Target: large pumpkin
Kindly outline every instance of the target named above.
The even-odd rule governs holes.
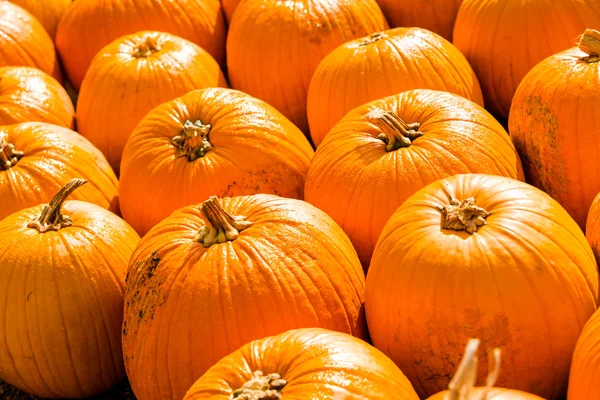
[[[127,263],[139,238],[133,229],[114,214],[94,204],[78,201],[65,201],[69,194],[86,180],[74,179],[55,195],[50,204],[22,210],[0,221],[0,318],[3,322],[3,328],[0,332],[0,378],[26,392],[45,398],[82,398],[92,396],[108,389],[125,377],[120,341]]]
[[[419,27],[427,29],[436,33],[451,41],[452,39],[454,24],[459,8],[463,0],[431,0],[427,1],[417,0],[377,0],[385,16],[392,27]]]
[[[227,40],[227,62],[230,81],[233,88],[238,89],[265,101],[279,110],[304,132],[308,135],[308,125],[306,113],[307,92],[311,78],[320,61],[330,52],[344,42],[386,29],[387,23],[375,0],[341,0],[337,1],[323,0],[245,0],[239,4],[232,19]]]
[[[462,51],[473,67],[479,79],[483,92],[486,106],[493,114],[503,117],[508,117],[512,99],[518,85],[531,68],[547,57],[558,52],[572,47],[578,35],[589,27],[600,27],[600,0],[565,0],[548,2],[548,0],[464,0],[458,13],[454,33],[454,44]]]
[[[20,7],[8,1],[0,1],[0,67],[9,66],[29,66],[37,68],[51,75],[57,79],[61,79],[61,74],[53,42],[41,24],[31,14]]]
[[[175,212],[145,235],[131,258],[128,274],[123,331],[123,345],[126,370],[135,393],[139,400],[180,400],[195,381],[219,360],[248,342],[296,328],[319,327],[344,332],[362,338],[367,334],[363,311],[364,276],[358,258],[347,236],[325,213],[302,201],[270,195],[254,195],[221,199],[211,197],[201,205],[186,207]]]
[[[68,6],[70,6],[74,0],[46,0],[42,1],[38,0],[8,0],[20,6],[31,13],[42,24],[46,31],[52,39],[55,37],[55,33],[60,19],[66,10]]]
[[[549,194],[566,209],[581,227],[585,228],[587,214],[594,198],[600,190],[600,169],[597,164],[600,154],[599,140],[600,126],[600,31],[586,30],[580,45],[581,50],[574,48],[550,57],[539,64],[524,78],[515,95],[509,121],[509,131],[522,158],[528,181]]]
[[[387,400],[419,400],[410,383],[396,365],[378,350],[365,342],[350,335],[318,328],[306,328],[287,331],[279,335],[250,342],[221,360],[207,371],[189,390],[184,400],[194,400],[209,399],[213,400],[248,399],[313,399],[328,400],[357,398]]]
[[[79,90],[85,75],[95,55],[112,42],[122,36],[145,30],[152,30],[170,33],[188,40],[200,46],[215,58],[221,65],[225,65],[225,49],[226,27],[222,12],[221,1],[215,0],[76,0],[61,19],[56,36],[56,43],[65,71],[74,87]],[[177,61],[186,59],[178,56]]]
[[[434,182],[413,195],[392,216],[386,225],[377,244],[367,278],[366,305],[368,324],[373,343],[393,360],[407,376],[420,395],[432,395],[446,387],[463,351],[463,345],[471,337],[480,337],[485,348],[502,347],[506,361],[497,385],[526,391],[550,400],[565,398],[571,357],[583,325],[597,308],[598,290],[598,272],[592,251],[578,225],[554,199],[531,185],[504,177],[466,173]]]
[[[572,361],[570,373],[568,395],[568,400],[585,400],[594,399],[600,392],[600,311],[596,311],[584,328],[575,348]]]
[[[0,220],[14,212],[46,202],[73,177],[82,177],[90,182],[74,194],[74,199],[88,201],[114,212],[119,212],[118,197],[118,181],[103,155],[85,139],[75,132],[65,128],[44,123],[23,123],[15,125],[0,126]]]
[[[69,96],[63,87],[53,78],[41,70],[30,67],[5,67],[0,69],[0,125],[9,125],[24,122],[45,122],[73,129],[74,124],[74,108]]]
[[[305,199],[329,214],[346,232],[354,244],[365,268],[368,266],[375,244],[384,225],[395,210],[409,197],[424,186],[436,180],[461,173],[478,172],[523,179],[520,161],[508,135],[497,121],[478,105],[457,95],[435,91],[418,89],[371,102],[355,109],[336,124],[319,147],[309,169],[305,190]]]
[[[353,109],[370,101],[410,90],[419,88],[445,91],[458,94],[483,106],[483,99],[477,78],[466,59],[453,45],[434,33],[418,28],[396,28],[351,41],[340,46],[323,59],[312,77],[308,92],[307,111],[311,137],[314,143],[318,146],[336,122]]]
[[[166,33],[147,31],[121,37],[100,51],[94,59],[79,94],[77,106],[77,120],[79,132],[88,139],[104,153],[114,170],[118,173],[122,152],[128,137],[136,126],[148,112],[160,104],[178,97],[192,90],[201,88],[227,85],[224,76],[215,60],[201,48],[191,42]]]
[[[303,198],[305,179],[313,151],[303,134],[288,120],[266,103],[241,92],[229,89],[214,88],[195,91],[158,107],[149,113],[137,127],[128,142],[123,155],[120,195],[123,213],[127,220],[140,234],[144,234],[156,224],[180,207],[201,202],[213,194],[222,197],[263,193],[269,193],[292,198]]]

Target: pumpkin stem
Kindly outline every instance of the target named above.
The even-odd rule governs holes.
[[[172,138],[171,142],[176,148],[176,157],[187,157],[189,162],[205,156],[204,155],[213,148],[212,144],[208,141],[208,135],[212,126],[211,124],[204,124],[199,120],[193,123],[187,119],[183,125],[181,134]]]
[[[600,31],[592,29],[587,29],[581,37],[579,44],[579,49],[589,55],[581,59],[590,63],[595,63],[600,61]]]
[[[8,170],[17,163],[19,159],[23,157],[24,153],[19,151],[16,151],[14,145],[9,143],[2,137],[0,137],[0,170]]]
[[[388,38],[388,35],[384,32],[375,32],[364,38],[360,43],[361,47],[362,46],[368,45],[374,43],[379,40],[383,39]]]
[[[57,231],[61,229],[72,225],[71,219],[67,216],[61,214],[61,209],[67,197],[75,190],[86,183],[86,180],[77,178],[73,178],[55,195],[49,204],[45,206],[38,220],[29,223],[27,227],[37,229],[40,233],[44,233],[48,231]]]
[[[424,133],[419,131],[420,123],[407,123],[397,115],[390,111],[386,111],[376,108],[365,115],[365,118],[373,120],[384,132],[376,137],[386,143],[386,151],[389,152],[405,147],[409,147],[414,140],[422,136]]]
[[[244,216],[235,216],[231,215],[224,210],[218,200],[218,196],[212,196],[201,205],[201,210],[205,219],[210,225],[204,226],[200,231],[195,241],[201,242],[207,248],[217,243],[223,243],[227,241],[232,241],[238,238],[239,232],[253,225],[253,223],[245,220]]]
[[[134,48],[133,57],[138,58],[143,58],[151,56],[154,53],[160,51],[161,47],[157,40],[154,36],[150,35],[144,35],[137,44]]]
[[[475,205],[475,198],[471,198],[461,201],[451,197],[450,200],[450,204],[437,208],[443,214],[442,229],[461,230],[465,230],[471,234],[477,231],[479,227],[486,224],[486,218],[492,214],[481,207]]]
[[[253,373],[252,378],[241,387],[233,392],[233,399],[244,400],[278,400],[282,398],[282,394],[281,392],[288,382],[281,378],[280,374],[274,373],[265,376],[262,371],[258,370]]]
[[[478,361],[477,353],[480,343],[480,339],[470,339],[467,343],[465,352],[457,371],[450,383],[448,387],[450,391],[450,400],[486,400],[490,389],[493,387],[499,374],[501,362],[501,352],[499,348],[493,349],[489,357],[490,361],[494,358],[494,367],[489,370],[486,382],[486,387],[481,396],[477,399],[472,395],[472,391],[476,384],[478,372]]]

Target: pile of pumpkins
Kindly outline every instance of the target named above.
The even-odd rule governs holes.
[[[42,398],[86,398],[104,392],[127,377],[138,400],[261,399],[508,399],[591,400],[600,394],[600,314],[599,307],[600,193],[600,0],[431,0],[0,0],[0,379]]]

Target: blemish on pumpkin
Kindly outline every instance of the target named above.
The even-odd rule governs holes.
[[[26,298],[27,303],[28,302],[30,298],[30,297],[33,293],[33,291],[31,292],[29,292]]]

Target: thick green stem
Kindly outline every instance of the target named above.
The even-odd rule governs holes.
[[[255,371],[252,378],[241,387],[233,392],[233,399],[240,400],[278,400],[282,398],[282,390],[287,385],[287,381],[281,378],[279,374],[275,373],[267,375],[264,375],[262,371]]]
[[[400,148],[409,147],[413,141],[422,136],[424,133],[419,131],[420,123],[407,123],[396,114],[390,111],[385,111],[381,109],[374,109],[365,115],[365,117],[375,122],[383,132],[376,137],[386,143],[386,151],[390,152]]]
[[[72,221],[68,216],[62,215],[61,209],[67,197],[75,190],[86,183],[86,180],[77,178],[73,178],[55,195],[49,204],[45,206],[40,216],[37,220],[33,221],[28,224],[28,228],[34,228],[43,233],[49,231],[57,231],[61,229],[72,225]]]
[[[187,119],[182,128],[181,134],[172,138],[171,142],[176,148],[176,157],[187,157],[190,162],[202,157],[213,148],[212,144],[208,141],[208,136],[211,129],[211,124],[204,124],[199,120],[193,123]]]
[[[222,243],[235,240],[239,236],[239,232],[253,225],[251,221],[246,221],[244,216],[233,216],[226,212],[222,207],[217,196],[212,196],[201,205],[202,214],[209,225],[203,226],[195,240],[203,243],[205,247],[209,247],[217,243]]]
[[[595,63],[600,61],[600,31],[592,29],[586,29],[580,40],[579,49],[589,55],[586,57],[584,57],[581,59],[590,63]]]
[[[0,170],[8,170],[13,166],[23,157],[24,153],[16,150],[14,146],[6,141],[3,137],[0,137]]]
[[[450,200],[450,204],[438,208],[443,215],[442,228],[445,229],[458,230],[456,231],[464,230],[471,234],[477,231],[480,226],[485,225],[487,216],[488,218],[491,214],[491,213],[482,208],[475,205],[475,199],[471,198],[461,201],[451,197]]]

